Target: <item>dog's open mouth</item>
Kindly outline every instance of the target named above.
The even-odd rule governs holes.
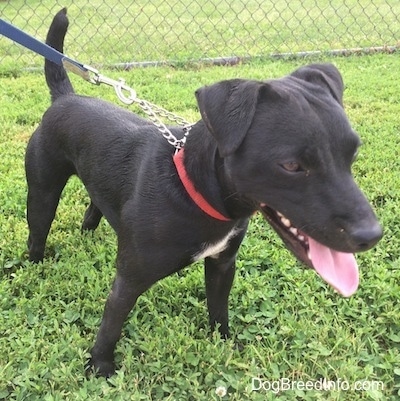
[[[357,263],[353,254],[336,251],[316,241],[297,228],[292,225],[291,221],[280,213],[267,206],[263,203],[260,208],[262,214],[282,239],[286,245],[300,261],[311,267],[330,285],[343,296],[349,297],[357,290],[359,282],[359,275]]]

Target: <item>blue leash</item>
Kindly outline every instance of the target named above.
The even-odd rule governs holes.
[[[0,34],[4,36],[55,63],[62,66],[67,70],[80,76],[89,82],[98,85],[102,83],[113,86],[120,100],[127,104],[131,104],[136,101],[137,101],[136,92],[131,88],[122,80],[114,80],[100,74],[96,69],[78,62],[68,57],[55,49],[31,36],[13,25],[0,18]],[[124,91],[128,93],[128,97],[124,95]]]
[[[66,56],[62,53],[24,32],[18,28],[0,18],[0,34],[27,48],[53,62],[64,67],[68,71],[73,72],[93,84],[99,85],[102,83],[112,86],[115,90],[118,97],[123,103],[128,104],[137,103],[148,116],[153,123],[159,130],[167,141],[176,148],[176,152],[183,147],[192,125],[182,118],[166,110],[147,101],[138,98],[135,90],[125,84],[125,80],[115,80],[102,75],[94,68],[76,61]],[[168,118],[170,120],[182,125],[185,133],[183,139],[177,139],[166,126],[156,115]]]
[[[72,64],[71,72],[74,72],[85,77],[90,70],[84,65],[68,57],[46,44],[41,42],[18,28],[0,18],[0,34],[16,42],[55,63],[59,65],[64,65],[64,63]],[[78,70],[76,71],[72,71],[73,66]]]

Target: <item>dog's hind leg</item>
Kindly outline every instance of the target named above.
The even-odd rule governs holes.
[[[42,188],[30,185],[28,192],[27,209],[27,217],[29,229],[28,247],[29,249],[29,259],[34,262],[40,262],[44,257],[45,243],[53,220],[55,216],[61,193],[68,179],[66,177],[61,184],[60,182],[56,187],[48,188]]]
[[[84,218],[81,229],[84,230],[91,230],[91,231],[95,230],[98,226],[103,215],[96,205],[92,202],[91,202],[85,213]]]
[[[49,155],[47,151],[41,151],[33,136],[27,148],[25,163],[26,177],[28,186],[27,209],[27,217],[29,229],[28,247],[29,249],[29,258],[31,261],[38,262],[42,260],[44,256],[45,245],[51,224],[54,218],[61,194],[69,178],[73,173],[73,167],[66,162]]]

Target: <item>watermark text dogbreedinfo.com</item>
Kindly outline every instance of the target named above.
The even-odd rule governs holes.
[[[381,391],[385,388],[383,382],[379,381],[373,381],[365,380],[357,381],[352,383],[346,380],[343,380],[339,378],[335,380],[330,380],[323,378],[316,380],[310,380],[306,381],[298,380],[292,380],[288,378],[282,378],[278,380],[268,380],[261,378],[252,378],[251,387],[251,391],[268,392],[276,394],[286,391],[293,390],[298,390],[309,391],[313,390],[318,391],[367,391],[376,390]]]

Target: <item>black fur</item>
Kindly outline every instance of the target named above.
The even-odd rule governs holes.
[[[91,352],[91,363],[99,375],[108,376],[114,372],[114,349],[124,322],[139,296],[158,280],[183,268],[200,256],[205,256],[205,276],[207,300],[211,328],[218,324],[222,336],[228,337],[228,298],[234,275],[236,253],[245,234],[250,216],[264,205],[285,214],[295,225],[325,245],[341,251],[352,252],[368,249],[380,239],[381,229],[366,199],[354,182],[349,169],[360,140],[350,127],[342,107],[343,84],[340,74],[332,64],[317,64],[304,67],[281,79],[267,81],[229,80],[199,89],[196,94],[202,119],[192,129],[185,147],[185,164],[188,174],[198,191],[219,211],[232,219],[226,222],[215,220],[198,208],[183,188],[173,163],[174,150],[152,124],[130,112],[101,100],[75,95],[69,79],[62,67],[46,61],[46,78],[53,102],[30,140],[26,154],[26,170],[28,189],[29,256],[32,261],[43,260],[46,240],[63,188],[72,174],[79,175],[92,199],[81,227],[94,230],[104,215],[118,235],[117,273],[106,306],[96,342]],[[61,51],[68,24],[65,8],[55,16],[46,42]],[[215,250],[215,254],[201,255],[204,250],[226,237],[229,232],[231,237],[225,249]],[[294,161],[302,167],[296,171],[288,171],[287,165]],[[172,127],[175,136],[183,136],[182,128]]]

